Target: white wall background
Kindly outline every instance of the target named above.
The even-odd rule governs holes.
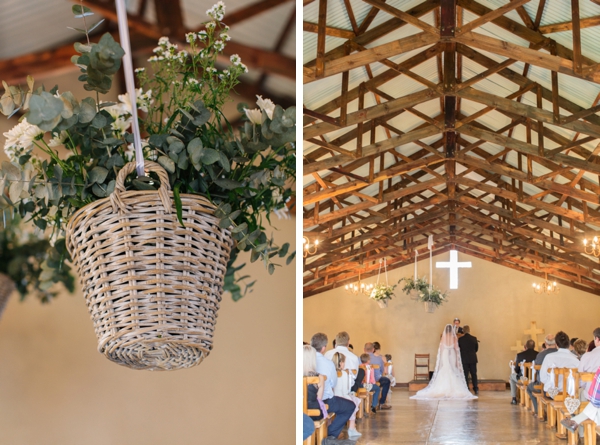
[[[339,288],[304,299],[304,340],[308,342],[315,332],[327,333],[331,343],[337,332],[344,330],[349,333],[356,352],[362,353],[364,344],[369,341],[380,341],[383,352],[392,354],[398,382],[407,382],[413,379],[414,353],[431,353],[433,370],[441,333],[445,325],[458,316],[464,325],[470,325],[472,334],[480,340],[478,376],[484,379],[509,379],[508,361],[517,355],[510,348],[519,340],[524,344],[530,337],[524,333],[533,321],[548,334],[563,330],[570,336],[591,340],[593,330],[600,325],[600,297],[562,285],[559,295],[537,295],[531,290],[534,277],[493,263],[459,253],[459,261],[472,261],[472,269],[460,269],[458,290],[451,291],[448,302],[439,307],[433,314],[425,312],[424,304],[411,299],[396,288],[395,296],[389,303],[387,309],[380,309],[376,302],[363,295],[352,295]],[[449,287],[449,269],[435,269],[435,261],[449,261],[449,252],[434,258],[434,285],[444,290]],[[390,284],[396,284],[401,277],[413,276],[414,266],[408,266],[388,272]],[[419,276],[429,274],[429,259],[418,263]],[[543,341],[544,334],[535,339],[540,345]],[[367,282],[375,282],[371,277]]]

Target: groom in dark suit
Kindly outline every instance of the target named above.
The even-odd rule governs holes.
[[[477,365],[477,360],[478,342],[477,338],[471,335],[469,326],[463,326],[464,335],[458,339],[458,342],[460,349],[462,364],[466,380],[468,386],[468,376],[470,372],[473,385],[474,394],[478,394]]]

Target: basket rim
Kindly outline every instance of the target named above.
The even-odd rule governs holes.
[[[69,240],[71,232],[74,230],[75,221],[79,219],[79,216],[90,209],[109,203],[111,202],[110,195],[87,204],[79,209],[70,217],[65,229],[65,237]],[[214,211],[218,207],[210,201],[205,195],[184,193],[179,195],[181,200],[188,199],[199,201],[202,201],[206,206],[212,208],[204,213],[214,217]],[[132,195],[152,195],[153,198],[160,200],[158,190],[128,190],[124,192],[121,192],[122,199],[126,199]],[[174,193],[170,189],[168,192],[171,199],[174,200]],[[67,241],[67,249],[71,255],[69,244]],[[114,214],[118,214],[118,210]]]

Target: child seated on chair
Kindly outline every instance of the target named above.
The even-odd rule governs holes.
[[[354,376],[351,370],[345,370],[345,364],[346,356],[339,352],[337,352],[333,355],[332,359],[337,371],[342,373],[341,378],[338,374],[338,377],[334,391],[335,396],[344,398],[354,402],[356,408],[349,420],[348,431],[348,435],[350,439],[356,438],[362,435],[356,428],[356,417],[360,404],[360,398],[355,395],[355,393],[351,392],[351,388],[354,382]]]
[[[374,391],[371,409],[371,413],[376,413],[381,389],[376,383],[374,375],[374,369],[371,368],[370,361],[370,355],[364,352],[360,357],[361,363],[368,369],[368,376],[364,368],[359,368],[355,382],[351,389],[353,392],[357,392],[361,388],[365,388],[369,392]]]

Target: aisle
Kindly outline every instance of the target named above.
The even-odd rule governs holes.
[[[432,445],[469,444],[550,444],[567,443],[556,438],[555,433],[547,428],[521,407],[510,405],[510,392],[482,392],[478,400],[468,402],[454,401],[410,401],[409,396],[414,394],[405,390],[395,389],[391,403],[393,409],[379,412],[375,415],[358,422],[357,428],[364,435],[357,441],[357,445],[424,444]]]

